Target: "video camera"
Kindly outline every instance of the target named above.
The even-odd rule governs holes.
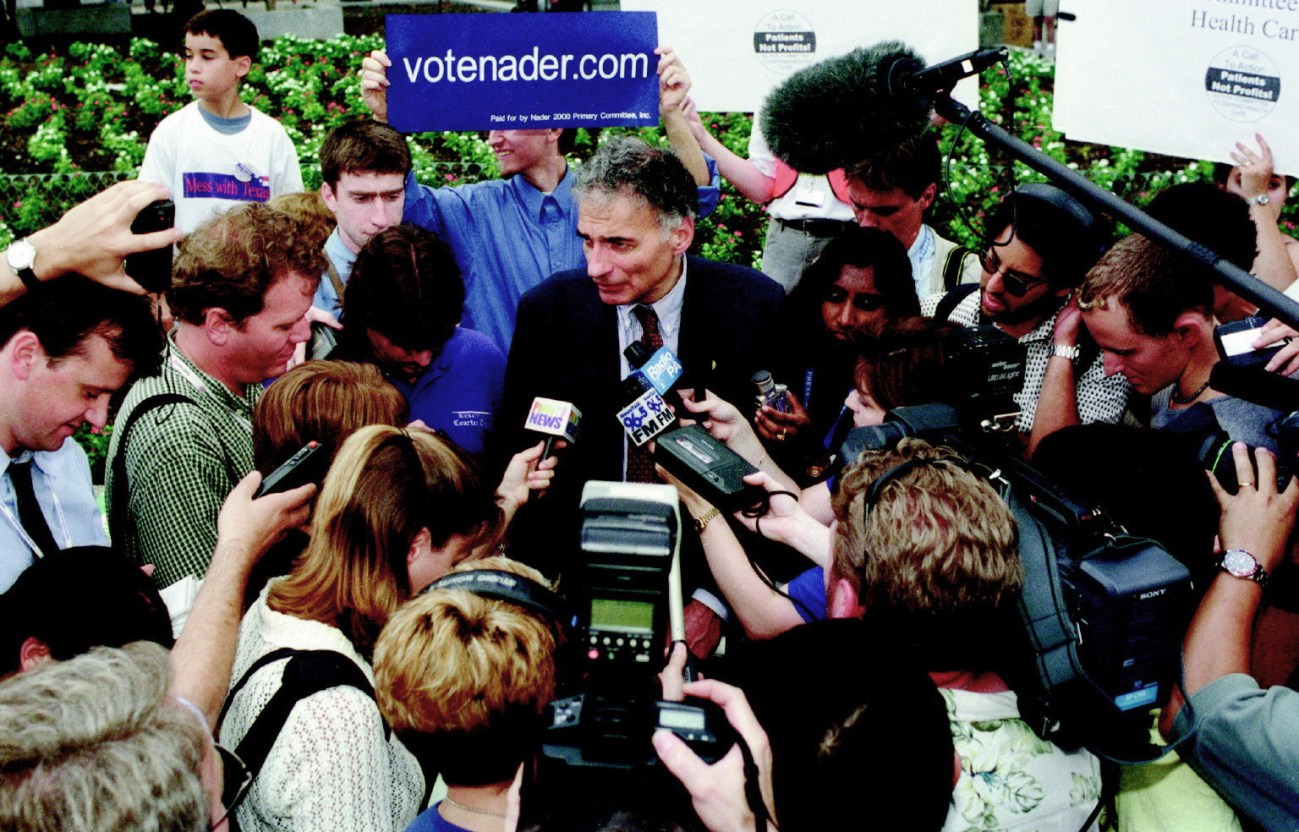
[[[1192,608],[1191,577],[1186,567],[1157,542],[1131,536],[1099,508],[1076,503],[1031,466],[966,427],[971,422],[948,404],[896,408],[883,425],[851,431],[841,451],[841,458],[854,461],[863,451],[890,448],[907,435],[952,448],[993,485],[1009,506],[1016,521],[1025,582],[1017,605],[1026,639],[1008,669],[1019,695],[1021,715],[1040,736],[1065,747],[1136,743],[1131,732],[1145,729],[1144,713],[1151,706],[1165,701],[1177,676],[1180,644]]]
[[[574,606],[577,611],[577,645],[582,657],[581,692],[549,704],[543,723],[541,782],[568,781],[594,794],[617,795],[643,790],[647,769],[658,769],[666,787],[675,782],[659,765],[650,740],[655,729],[672,730],[708,763],[717,761],[732,747],[734,734],[723,712],[710,702],[662,702],[658,672],[662,669],[670,632],[675,640],[684,636],[680,582],[677,566],[680,532],[677,492],[672,486],[592,481],[585,485],[581,505],[583,520],[580,540],[583,557]],[[573,794],[566,786],[555,793]]]

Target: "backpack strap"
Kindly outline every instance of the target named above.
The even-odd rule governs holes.
[[[335,292],[340,304],[343,298],[345,289],[344,284],[332,261],[327,254],[325,258],[326,266],[326,274]]]
[[[116,426],[118,452],[112,462],[112,469],[114,485],[112,503],[109,507],[109,522],[111,539],[119,544],[125,540],[126,530],[129,524],[129,489],[127,483],[127,469],[126,458],[129,438],[132,430],[142,416],[155,409],[168,405],[188,403],[197,407],[197,403],[188,397],[176,392],[163,392],[143,399],[132,411],[124,423]]]
[[[974,253],[970,250],[961,246],[956,246],[948,252],[942,271],[944,289],[949,292],[961,284],[961,278],[963,273],[966,257]],[[946,316],[935,316],[941,320]]]
[[[297,703],[319,692],[342,686],[354,687],[374,699],[374,690],[364,673],[351,659],[334,650],[303,650],[281,648],[263,656],[253,663],[229,692],[218,719],[218,726],[223,722],[233,700],[253,675],[267,665],[287,658],[280,687],[257,716],[235,751],[247,767],[251,781],[256,779],[280,733]],[[390,735],[390,728],[384,723],[385,741]],[[231,805],[231,817],[235,807]]]
[[[981,287],[976,283],[957,284],[949,290],[938,303],[933,316],[936,321],[947,321],[958,304],[972,293]]]

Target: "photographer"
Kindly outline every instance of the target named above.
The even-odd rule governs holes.
[[[1002,829],[1079,829],[1086,825],[1101,793],[1099,761],[1087,751],[1068,752],[1037,738],[1020,716],[1018,700],[998,672],[1020,625],[1012,610],[1024,577],[1011,512],[988,483],[967,470],[963,459],[951,451],[908,437],[891,450],[867,452],[843,474],[834,503],[836,522],[833,559],[827,581],[829,615],[836,618],[859,618],[898,635],[943,693],[961,766],[946,829],[964,828],[962,818],[985,818],[986,825]],[[1014,790],[999,788],[998,784],[1016,782]]]
[[[1191,738],[1180,752],[1239,812],[1269,830],[1291,830],[1299,826],[1299,743],[1295,739],[1294,726],[1299,719],[1299,693],[1288,687],[1261,688],[1251,673],[1250,655],[1255,619],[1262,604],[1267,578],[1284,562],[1299,500],[1299,486],[1292,480],[1283,493],[1276,490],[1276,460],[1268,451],[1256,450],[1257,475],[1246,447],[1238,442],[1232,449],[1240,489],[1232,496],[1211,480],[1223,510],[1219,538],[1225,552],[1217,574],[1190,624],[1183,647],[1185,705],[1177,711],[1171,739]],[[1169,708],[1177,710],[1176,698]]]
[[[978,292],[967,286],[921,299],[922,313],[966,326],[993,324],[1028,349],[1022,390],[1013,397],[1020,410],[1017,427],[1029,453],[1048,434],[1070,424],[1119,421],[1131,391],[1124,378],[1107,377],[1094,345],[1088,342],[1072,295],[1101,250],[1102,234],[1094,214],[1070,195],[1051,185],[1031,184],[1019,187],[1000,202],[985,226],[989,239],[980,259],[983,272]]]

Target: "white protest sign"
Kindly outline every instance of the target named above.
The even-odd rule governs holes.
[[[902,40],[929,63],[938,63],[978,48],[977,0],[710,0],[621,0],[623,11],[657,11],[660,44],[676,49],[693,80],[691,93],[700,111],[751,112],[760,110],[768,93],[794,72],[831,57],[886,40]],[[972,107],[977,99],[973,80],[959,84],[955,96]]]
[[[1162,0],[1158,3],[1129,0],[1067,0],[1061,11],[1076,11],[1077,19],[1060,23],[1053,126],[1074,140],[1108,144],[1188,158],[1231,162],[1229,152],[1239,140],[1252,145],[1255,133],[1261,133],[1272,147],[1277,172],[1299,174],[1299,0]]]

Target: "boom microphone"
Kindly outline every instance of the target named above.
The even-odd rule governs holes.
[[[890,75],[890,90],[893,95],[931,97],[938,94],[951,92],[960,80],[977,75],[990,67],[1008,60],[1008,49],[1004,46],[993,49],[977,50],[917,71],[909,65],[899,64]]]
[[[796,170],[820,175],[891,149],[923,133],[929,124],[930,100],[922,95],[908,94],[901,89],[903,78],[922,72],[925,64],[916,53],[900,41],[886,41],[817,63],[793,74],[769,95],[762,112],[763,134],[772,152]]]

